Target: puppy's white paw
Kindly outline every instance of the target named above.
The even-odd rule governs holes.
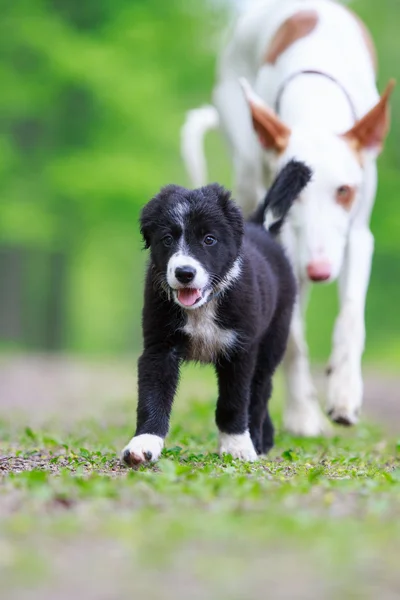
[[[152,434],[143,434],[138,436],[133,437],[129,443],[122,452],[121,457],[121,461],[127,465],[133,467],[138,466],[144,463],[157,461],[161,454],[164,443],[163,438]]]
[[[220,432],[219,437],[219,453],[222,457],[223,454],[230,454],[234,458],[250,462],[257,460],[258,456],[254,448],[249,432],[247,431],[242,434],[229,434]]]
[[[340,425],[349,426],[357,424],[362,403],[363,389],[362,375],[359,369],[351,368],[350,362],[342,363],[338,367],[332,366],[329,370],[327,402],[327,412],[332,421]]]
[[[329,436],[332,431],[330,424],[322,412],[318,403],[314,398],[310,398],[309,401],[290,405],[287,408],[284,415],[284,429],[289,433],[296,436],[307,437]]]

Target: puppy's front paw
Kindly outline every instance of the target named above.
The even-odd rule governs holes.
[[[152,434],[144,434],[133,437],[129,443],[122,452],[121,459],[122,462],[131,467],[136,467],[144,463],[157,461],[161,454],[164,443],[163,438]]]
[[[229,434],[220,432],[219,439],[219,453],[222,457],[223,454],[230,454],[234,458],[250,462],[256,461],[258,457],[252,442],[249,432],[247,431],[242,434]]]

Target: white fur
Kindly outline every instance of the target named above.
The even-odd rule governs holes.
[[[284,360],[285,377],[287,390],[286,401],[286,408],[284,416],[284,428],[295,435],[316,436],[330,433],[330,425],[322,413],[317,400],[316,392],[312,380],[308,362],[307,349],[304,335],[302,314],[307,297],[308,286],[303,281],[299,289],[299,297],[293,313],[291,333],[286,354]]]
[[[195,311],[207,304],[212,293],[223,293],[234,283],[241,273],[241,262],[242,260],[240,256],[235,260],[232,266],[223,278],[214,289],[212,288],[210,278],[207,272],[199,261],[190,255],[182,237],[180,244],[180,249],[172,255],[167,265],[167,280],[168,284],[173,291],[173,299],[184,309],[190,311]],[[194,279],[190,284],[190,288],[202,290],[202,297],[192,306],[181,305],[178,299],[177,290],[187,287],[178,281],[175,275],[176,267],[191,266],[196,270],[196,275]]]
[[[191,181],[193,182],[194,187],[200,187],[207,179],[207,168],[203,148],[203,139],[205,131],[219,126],[219,118],[217,110],[212,106],[205,106],[198,109],[195,109],[188,112],[184,125],[181,132],[181,141],[182,151],[186,158],[186,162]]]
[[[290,227],[296,236],[296,242],[292,251],[286,246],[298,278],[306,277],[307,267],[310,263],[322,261],[327,262],[331,268],[331,281],[338,277],[342,267],[353,211],[348,212],[335,202],[335,191],[341,185],[348,185],[360,190],[362,186],[362,171],[360,166],[345,141],[333,134],[329,142],[331,157],[327,163],[325,146],[327,142],[325,133],[309,127],[304,129],[299,127],[292,133],[287,150],[278,162],[278,168],[286,163],[288,157],[298,156],[313,168],[312,180],[297,202],[293,206],[287,221],[286,228]],[[353,209],[357,208],[359,198],[356,198]]]
[[[365,228],[353,227],[350,233],[347,251],[346,269],[341,273],[340,288],[340,312],[335,325],[332,356],[330,360],[327,410],[332,413],[332,417],[353,424],[358,421],[362,402],[363,386],[361,364],[360,358],[364,350],[365,338],[364,310],[373,252],[374,243],[372,234]]]
[[[189,207],[188,203],[184,202],[180,202],[182,203],[176,203],[171,210],[171,211],[176,222],[180,224],[183,228],[184,224],[184,220],[189,211]]]
[[[227,355],[237,342],[237,335],[235,331],[223,329],[216,323],[217,297],[203,304],[197,311],[193,310],[187,313],[187,322],[182,330],[191,338],[190,351],[190,359],[202,362],[208,362],[213,361],[221,354]],[[217,287],[216,293],[221,294],[227,290],[237,279],[240,275],[241,271],[241,258],[238,257],[226,275]]]
[[[228,354],[235,344],[238,335],[233,331],[220,328],[215,321],[216,311],[216,300],[212,300],[195,311],[188,312],[187,317],[187,322],[182,330],[191,338],[189,354],[189,359],[207,363],[215,360],[219,354]]]
[[[130,452],[132,464],[139,465],[146,462],[154,462],[158,460],[162,451],[164,443],[164,439],[156,435],[150,434],[141,434],[132,438],[122,452],[121,457],[122,461],[127,450]],[[151,459],[148,461],[146,454],[148,454],[151,453]]]
[[[176,278],[175,273],[176,269],[180,267],[189,266],[193,267],[196,271],[196,275],[190,285],[191,288],[203,290],[209,283],[209,278],[207,272],[198,260],[188,254],[181,251],[178,251],[172,255],[168,262],[167,269],[167,282],[170,287],[175,290],[184,287]]]
[[[253,445],[249,432],[249,430],[242,434],[229,434],[221,432],[219,434],[219,453],[222,457],[223,454],[230,454],[233,458],[251,462],[256,461],[258,457]]]
[[[239,256],[234,262],[232,266],[222,280],[218,286],[218,291],[223,292],[230,288],[233,284],[239,277],[241,273],[242,263],[242,258]]]
[[[321,260],[330,264],[330,280],[340,279],[340,313],[335,327],[328,392],[328,409],[334,418],[356,422],[362,399],[361,359],[364,345],[364,309],[372,255],[372,236],[369,230],[369,220],[376,191],[376,169],[374,153],[365,153],[363,168],[348,145],[339,135],[349,130],[354,123],[354,109],[359,119],[379,100],[373,65],[359,24],[345,8],[331,0],[264,0],[256,3],[241,15],[219,60],[217,81],[213,94],[213,100],[219,115],[219,121],[231,148],[235,177],[235,196],[247,215],[262,197],[273,176],[293,157],[306,162],[314,172],[314,177],[290,213],[282,235],[282,240],[300,283],[307,278],[307,264]],[[288,401],[285,419],[286,428],[296,434],[313,435],[327,431],[327,424],[318,406],[311,378],[304,332],[302,309],[294,314],[286,362]],[[279,90],[284,86],[280,101],[280,118],[291,130],[288,146],[281,156],[262,150],[253,129],[248,106],[239,82],[239,77],[247,79],[243,86],[253,101],[274,107]],[[263,56],[279,26],[289,17],[300,10],[315,10],[318,14],[318,24],[311,33],[288,48],[273,65],[263,63]],[[335,203],[335,192],[342,184],[357,187],[357,195],[351,211],[347,212]],[[292,80],[291,75],[304,70],[326,71],[341,84],[322,76],[304,74]],[[198,169],[195,174],[196,185],[207,183],[202,178],[206,170]],[[189,139],[182,154],[187,164]],[[197,137],[193,144],[201,146]]]

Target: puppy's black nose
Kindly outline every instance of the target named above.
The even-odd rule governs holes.
[[[178,266],[175,270],[175,276],[178,281],[185,284],[190,283],[194,278],[196,274],[196,269],[191,266],[187,265],[179,267]]]

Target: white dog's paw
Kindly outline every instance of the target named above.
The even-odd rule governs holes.
[[[219,453],[222,457],[223,454],[230,454],[233,458],[251,462],[257,460],[258,456],[254,448],[249,432],[247,431],[242,434],[229,434],[220,432],[219,437]]]
[[[318,403],[314,398],[310,398],[307,402],[298,403],[289,405],[284,414],[284,429],[289,433],[295,436],[306,437],[328,436],[332,433],[332,429],[328,421],[322,411]]]
[[[127,465],[133,467],[135,467],[147,462],[153,462],[157,461],[161,454],[163,448],[164,442],[163,438],[152,434],[142,434],[132,438],[128,445],[123,449],[121,456],[121,461]]]
[[[349,363],[341,363],[340,367],[336,368],[333,365],[328,371],[327,412],[332,421],[338,424],[346,426],[351,426],[358,423],[362,403],[363,389],[362,375],[359,370],[351,368]]]
[[[344,405],[340,405],[336,407],[328,408],[327,413],[331,420],[336,424],[349,427],[357,424],[359,419],[360,410],[354,409],[350,409]]]

